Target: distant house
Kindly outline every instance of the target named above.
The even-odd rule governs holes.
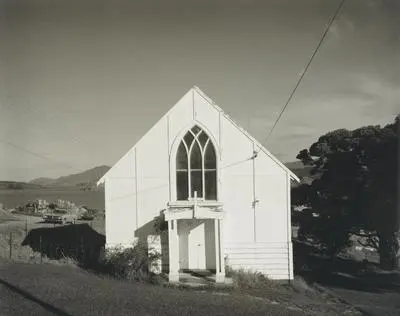
[[[70,209],[75,207],[75,204],[69,201],[64,200],[60,199],[57,199],[55,203],[56,207],[60,208],[61,209]]]
[[[42,199],[38,199],[34,202],[36,202],[37,208],[38,210],[42,210],[47,208],[49,204],[46,200]]]
[[[119,245],[128,246],[138,240],[148,240],[149,236],[160,235],[163,255],[163,265],[167,267],[170,281],[179,281],[179,272],[187,270],[210,270],[215,273],[217,282],[223,282],[225,277],[225,263],[236,269],[243,268],[261,272],[274,279],[285,280],[293,279],[293,258],[291,237],[290,198],[291,180],[300,181],[297,177],[254,138],[235,122],[203,92],[197,87],[193,87],[96,183],[105,185],[106,247]],[[159,218],[167,222],[168,232],[165,236],[152,228]]]

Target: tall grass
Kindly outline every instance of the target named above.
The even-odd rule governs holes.
[[[237,270],[232,269],[231,267],[227,266],[225,270],[226,272],[226,276],[232,278],[233,282],[235,288],[243,289],[266,288],[277,288],[280,284],[275,281],[270,279],[262,273],[256,271],[246,270],[242,268]]]
[[[297,276],[288,284],[283,283],[269,278],[265,275],[259,272],[249,270],[241,269],[235,270],[228,266],[226,266],[226,276],[232,278],[234,286],[234,288],[241,290],[253,290],[271,293],[271,292],[285,294],[289,294],[295,292],[313,296],[317,293],[313,286],[308,284],[301,276]]]

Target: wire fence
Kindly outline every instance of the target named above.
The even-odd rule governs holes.
[[[86,250],[84,240],[82,236],[81,238],[80,246],[70,245],[65,252],[65,245],[54,242],[47,243],[42,236],[39,236],[37,246],[32,250],[40,254],[40,263],[42,263],[44,257],[56,260],[62,258],[69,258],[79,262],[84,260]],[[7,244],[8,248],[8,259],[12,261],[16,252],[19,253],[17,244],[15,246],[15,242],[18,238],[14,232],[10,232],[7,234],[2,233],[2,238],[8,240]]]

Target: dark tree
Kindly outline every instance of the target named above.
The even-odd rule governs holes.
[[[328,133],[320,137],[310,148],[300,151],[297,157],[306,165],[312,166],[311,172],[315,179],[311,184],[303,184],[293,190],[293,204],[308,206],[298,217],[300,227],[299,232],[303,238],[311,238],[328,253],[333,256],[349,245],[349,237],[354,234],[362,237],[366,240],[366,244],[377,248],[379,252],[381,267],[387,269],[399,267],[399,249],[400,245],[399,208],[398,198],[399,194],[399,115],[394,122],[383,127],[377,126],[367,126],[352,131],[340,129]]]
[[[55,210],[57,206],[55,203],[50,203],[48,206],[49,209],[51,210]]]

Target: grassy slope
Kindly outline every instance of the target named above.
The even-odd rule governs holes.
[[[77,268],[46,265],[12,264],[14,265],[4,265],[0,270],[0,282],[8,287],[20,292],[22,302],[22,295],[26,296],[31,295],[36,300],[52,306],[44,305],[46,309],[52,308],[69,315],[196,315],[304,315],[303,313],[288,310],[278,305],[273,305],[265,301],[251,298],[241,295],[217,295],[207,292],[184,291],[175,289],[136,283],[132,284],[98,277]]]
[[[216,290],[186,290],[140,283],[133,283],[117,281],[109,278],[100,277],[75,267],[44,264],[40,265],[20,264],[4,264],[0,269],[0,291],[2,285],[15,294],[20,295],[20,302],[16,302],[19,308],[18,313],[1,314],[4,315],[18,315],[24,312],[19,306],[27,305],[26,300],[34,301],[42,306],[42,311],[51,310],[60,315],[338,315],[342,314],[355,315],[347,306],[316,298],[314,305],[312,300],[299,306],[293,291],[292,300],[288,303],[272,301],[268,295],[252,296],[236,291],[217,292]],[[11,293],[4,292],[3,298]]]
[[[129,284],[109,279],[101,278],[75,267],[72,261],[64,260],[57,261],[43,258],[44,264],[25,265],[20,263],[40,263],[40,256],[38,252],[33,252],[29,246],[20,246],[25,237],[25,220],[28,219],[28,230],[44,227],[53,227],[52,224],[41,223],[40,219],[30,217],[20,216],[19,220],[0,225],[0,269],[2,261],[7,263],[9,254],[9,232],[13,232],[13,259],[16,263],[5,266],[0,270],[0,295],[10,295],[15,296],[15,291],[1,284],[1,279],[23,290],[35,295],[40,301],[53,302],[56,307],[61,308],[67,307],[66,311],[72,315],[82,315],[85,308],[93,308],[88,315],[128,315],[129,311],[136,310],[152,314],[185,314],[189,313],[198,314],[214,314],[218,312],[222,314],[251,314],[274,315],[297,315],[299,310],[306,310],[308,315],[339,315],[350,309],[346,305],[335,303],[330,299],[314,291],[297,279],[292,287],[274,285],[269,282],[264,284],[250,280],[243,281],[251,287],[242,286],[224,294],[225,296],[166,288],[139,284]],[[18,313],[11,313],[12,305],[8,306],[10,313],[1,315],[18,315],[26,314],[26,310],[36,310],[27,301],[22,299],[18,304]],[[100,234],[105,234],[104,220],[101,216],[93,221],[91,227]],[[288,313],[288,308],[297,308],[297,312]],[[271,299],[279,302],[280,306],[271,304]],[[14,296],[10,301],[17,301]],[[2,306],[3,310],[7,311],[7,307]],[[259,298],[249,298],[250,295]],[[68,304],[69,299],[73,302]],[[160,297],[165,299],[160,301]]]
[[[26,300],[16,301],[14,290],[1,283],[1,279],[23,290],[35,295],[37,299],[48,303],[53,302],[56,307],[63,308],[67,305],[66,312],[75,315],[81,315],[85,309],[90,308],[89,315],[112,315],[119,311],[118,315],[129,314],[129,311],[136,310],[152,314],[185,314],[189,313],[198,314],[230,314],[235,312],[239,314],[286,315],[298,315],[298,311],[289,313],[287,308],[296,307],[306,311],[310,315],[336,315],[341,314],[349,308],[342,304],[335,304],[327,306],[327,298],[318,293],[305,291],[308,286],[302,286],[301,281],[293,287],[273,286],[269,283],[265,284],[252,284],[245,279],[245,283],[250,284],[250,288],[237,288],[231,292],[225,292],[225,296],[166,288],[139,284],[129,284],[109,279],[100,278],[74,266],[72,261],[65,260],[57,261],[44,258],[42,265],[38,264],[27,265],[23,263],[40,263],[40,256],[38,252],[33,252],[29,246],[20,246],[25,237],[25,220],[28,219],[28,230],[44,227],[52,227],[52,224],[41,223],[40,219],[30,217],[20,216],[19,220],[0,225],[0,267],[2,262],[7,262],[9,254],[9,232],[13,232],[13,259],[16,263],[7,265],[0,269],[0,295],[11,295],[10,301],[18,302],[15,314],[11,313],[12,305],[4,307],[3,311],[9,310],[10,314],[1,315],[13,315],[26,314],[26,310],[37,310],[37,306],[32,307]],[[91,227],[99,233],[104,235],[104,218],[98,217],[93,222]],[[281,306],[271,305],[271,300],[278,301]],[[249,298],[249,294],[258,298]]]

